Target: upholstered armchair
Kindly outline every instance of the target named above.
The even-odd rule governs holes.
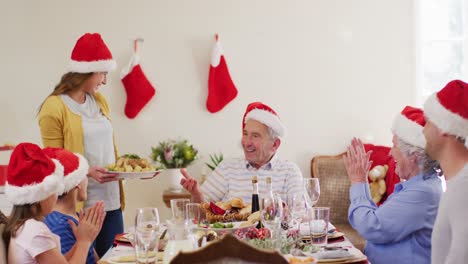
[[[334,156],[317,156],[312,159],[311,164],[311,176],[319,179],[321,191],[319,200],[316,206],[321,206],[330,207],[330,222],[339,230],[344,233],[348,239],[352,242],[355,247],[363,251],[365,244],[365,240],[351,226],[348,221],[348,210],[350,203],[349,195],[350,183],[342,157],[345,153]]]

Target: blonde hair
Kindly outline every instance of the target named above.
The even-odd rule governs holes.
[[[84,73],[68,72],[62,76],[60,81],[55,87],[51,94],[42,102],[38,110],[38,114],[40,112],[45,101],[48,97],[58,95],[65,94],[69,92],[77,90],[80,86],[94,74],[93,72],[89,73]]]

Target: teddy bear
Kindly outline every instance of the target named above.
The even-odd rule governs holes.
[[[378,165],[368,172],[370,180],[369,184],[370,188],[371,197],[375,204],[378,204],[381,200],[386,191],[386,188],[385,177],[387,173],[388,169],[388,165]]]

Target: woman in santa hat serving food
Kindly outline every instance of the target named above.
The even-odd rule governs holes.
[[[106,214],[104,225],[96,240],[96,251],[100,257],[112,246],[115,235],[123,232],[123,222],[122,211],[124,198],[121,180],[117,181],[117,174],[108,172],[103,166],[115,163],[117,156],[117,149],[115,143],[113,130],[110,118],[110,110],[106,99],[98,90],[101,85],[105,85],[107,81],[107,73],[115,68],[116,64],[110,51],[98,33],[86,33],[78,39],[72,52],[68,72],[64,74],[52,93],[47,97],[39,109],[38,118],[43,143],[45,147],[63,148],[69,151],[81,154],[88,160],[90,166],[87,176],[89,177],[88,200],[84,203],[85,208],[89,208],[99,201],[104,201]]]

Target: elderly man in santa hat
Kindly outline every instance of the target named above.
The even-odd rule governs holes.
[[[367,174],[371,163],[369,159],[370,153],[366,153],[360,140],[354,138],[344,159],[345,165],[351,182],[350,197],[351,202],[348,215],[351,224],[367,241],[365,253],[371,263],[429,263],[431,258],[431,235],[437,212],[439,202],[442,192],[441,182],[436,172],[437,162],[427,156],[424,150],[425,144],[423,129],[425,122],[423,110],[408,106],[395,118],[392,129],[393,135],[393,146],[390,153],[396,161],[396,172],[403,181],[395,186],[395,190],[388,198],[383,205],[379,207],[372,201],[367,180]]]
[[[439,161],[447,183],[447,190],[442,196],[432,238],[432,263],[466,263],[468,259],[468,229],[466,223],[468,216],[468,197],[466,193],[468,186],[468,84],[462,81],[456,80],[450,82],[440,91],[429,97],[424,105],[425,116],[428,120],[424,128],[424,135],[427,141],[426,150],[431,157]]]
[[[260,102],[255,102],[248,105],[243,118],[242,129],[242,138],[241,142],[244,152],[244,158],[237,159],[225,160],[217,166],[211,175],[207,179],[204,184],[199,187],[197,180],[192,177],[184,170],[181,171],[184,177],[181,181],[183,187],[192,194],[192,198],[196,202],[209,201],[226,201],[236,197],[241,198],[245,201],[249,201],[252,197],[252,176],[257,176],[260,190],[266,190],[266,177],[271,177],[273,191],[278,193],[285,201],[288,195],[303,192],[302,182],[303,176],[297,165],[289,161],[281,160],[277,157],[276,152],[280,146],[281,140],[285,133],[285,128],[275,111],[268,106]]]

